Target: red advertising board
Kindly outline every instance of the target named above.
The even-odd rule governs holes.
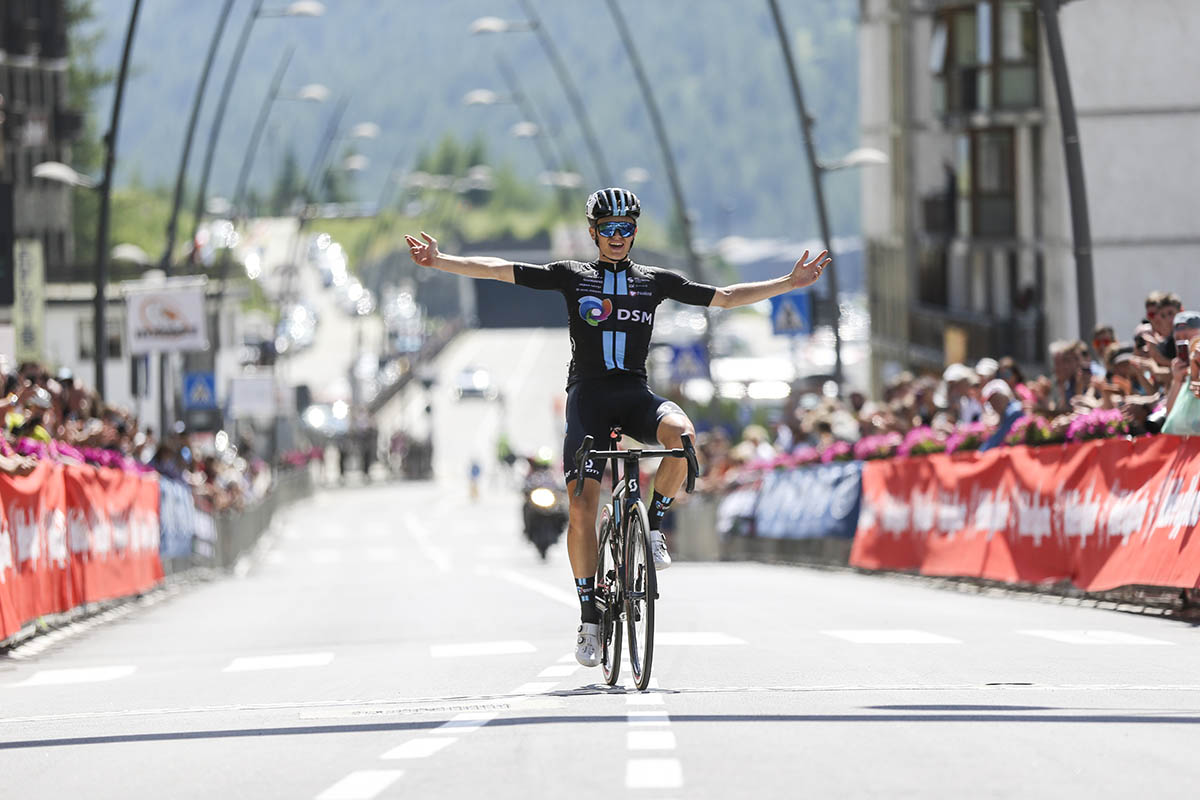
[[[163,575],[158,553],[159,531],[159,495],[156,475],[145,476],[118,470],[42,462],[29,476],[0,475],[0,641],[17,632],[24,623],[43,615],[66,611],[78,605],[142,592],[156,584]]]
[[[1100,440],[1071,445],[1002,448],[984,453],[944,454],[869,462],[863,466],[863,501],[850,564],[867,569],[917,570],[924,574],[967,576],[1010,582],[1070,581],[1082,589],[1098,591],[1125,585],[1200,587],[1200,439],[1161,435],[1133,440]]]

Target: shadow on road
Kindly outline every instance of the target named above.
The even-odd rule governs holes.
[[[1141,712],[1091,714],[1074,711],[1070,713],[922,713],[740,714],[670,714],[670,723],[819,723],[948,723],[1156,725],[1200,725],[1200,712],[1162,714],[1154,709]],[[87,745],[257,737],[423,731],[439,728],[452,720],[436,719],[408,722],[325,725],[122,734],[19,740],[0,743],[0,750],[12,750]],[[500,718],[487,723],[488,728],[497,728],[538,725],[629,723],[627,714],[611,715],[535,716]]]

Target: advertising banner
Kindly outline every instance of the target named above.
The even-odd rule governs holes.
[[[63,465],[43,460],[31,474],[23,476],[0,474],[0,641],[14,634],[26,623],[46,614],[61,613],[81,604],[133,594],[149,589],[161,579],[162,571],[158,553],[158,486],[156,477],[82,465]]]
[[[761,538],[820,538],[827,537],[850,538],[854,536],[859,513],[862,463],[851,461],[817,465],[790,470],[776,470],[764,475],[754,513],[755,535]]]
[[[967,576],[1010,582],[1036,582],[1068,580],[1083,590],[1100,591],[1126,585],[1200,587],[1200,439],[1163,435],[1132,440],[1102,440],[1041,448],[1011,447],[980,453],[944,454],[866,463],[862,477],[862,506],[850,564],[867,569],[915,569],[925,574]]]
[[[44,260],[42,244],[39,240],[27,239],[17,239],[14,245],[14,291],[13,322],[15,330],[15,346],[17,363],[25,361],[40,361],[43,357],[44,341],[45,291]]]
[[[276,415],[278,407],[276,400],[276,380],[270,375],[246,375],[233,378],[230,383],[229,404],[229,415],[235,419],[258,418],[272,418]]]
[[[205,280],[188,277],[168,280],[157,284],[134,282],[122,284],[126,299],[127,339],[131,355],[141,355],[153,352],[179,352],[202,351],[208,348],[205,303]]]

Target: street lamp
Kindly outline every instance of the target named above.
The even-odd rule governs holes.
[[[105,364],[107,359],[106,316],[108,272],[108,247],[112,181],[115,165],[119,124],[131,52],[142,0],[134,0],[131,9],[118,74],[109,128],[103,139],[106,154],[103,175],[99,184],[60,162],[46,162],[36,165],[32,171],[34,177],[63,183],[72,186],[96,189],[100,195],[100,202],[94,275],[93,325],[95,370],[94,382],[96,391],[102,399],[106,395]]]
[[[324,14],[325,6],[315,0],[300,0],[278,9],[263,9],[264,0],[256,0],[254,5],[244,24],[234,51],[214,116],[207,144],[196,203],[192,236],[194,240],[204,216],[207,190],[216,148],[220,135],[227,106],[254,23],[261,18],[304,17],[318,17]]]
[[[1060,116],[1072,227],[1072,242],[1074,250],[1079,324],[1082,339],[1087,340],[1094,328],[1096,321],[1095,289],[1089,216],[1077,117],[1058,18],[1059,3],[1048,0],[1039,0],[1038,6],[1041,13],[1046,40],[1048,58],[1050,62]]]
[[[232,203],[233,213],[240,214],[245,211],[244,202],[247,185],[260,142],[273,106],[277,100],[293,100],[303,102],[320,103],[329,97],[329,90],[321,84],[309,84],[304,86],[293,95],[281,95],[280,91],[283,79],[293,54],[294,48],[289,47],[283,55],[267,94],[262,103],[243,158],[237,181]]]
[[[545,28],[529,0],[519,0],[527,18],[523,20],[507,20],[492,16],[487,16],[476,19],[468,26],[472,35],[517,32],[534,32],[549,61],[566,96],[583,134],[598,180],[605,185],[611,184],[611,175],[592,127],[580,94],[569,74],[566,64],[552,38]]]
[[[823,163],[817,157],[812,131],[812,120],[806,109],[801,84],[777,0],[768,0],[792,90],[794,103],[799,120],[805,152],[809,164],[820,233],[824,249],[833,257],[832,240],[823,185],[823,176],[825,172],[861,165],[887,163],[887,155],[871,148],[858,148],[835,162]],[[840,393],[844,375],[841,348],[841,313],[838,283],[838,271],[835,264],[827,272],[828,290],[834,305],[833,325],[835,357],[834,378]]]

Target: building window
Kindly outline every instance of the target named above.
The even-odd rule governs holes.
[[[1016,235],[1016,192],[1014,142],[1014,128],[993,128],[972,131],[959,135],[956,144],[956,159],[958,200],[957,217],[958,234],[968,237],[1011,237]]]
[[[940,13],[935,20],[931,44],[930,67],[934,77],[934,111],[939,114],[969,112],[994,109],[1017,109],[1035,107],[1038,103],[1037,60],[1037,19],[1032,0],[982,0],[975,4],[952,7]]]
[[[94,360],[94,340],[93,317],[80,317],[78,324],[79,360]],[[124,319],[113,319],[111,313],[106,319],[107,347],[108,351],[107,356],[109,360],[122,358],[122,329],[124,325]]]

